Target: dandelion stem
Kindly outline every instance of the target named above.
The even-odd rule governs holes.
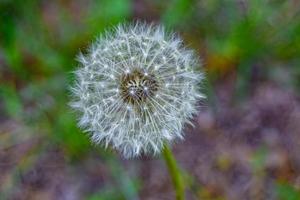
[[[167,166],[169,173],[171,177],[174,188],[176,192],[176,199],[179,200],[184,200],[184,195],[185,197],[184,190],[184,184],[183,182],[181,173],[173,154],[168,145],[164,145],[163,152],[163,156]]]

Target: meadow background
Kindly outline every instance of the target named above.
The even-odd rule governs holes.
[[[209,96],[194,120],[195,128],[187,126],[185,140],[173,145],[172,149],[185,177],[186,199],[219,200],[300,200],[300,194],[300,1],[296,0],[135,0],[39,0],[0,0],[0,199],[57,200],[75,200],[79,199],[96,200],[132,200],[136,199],[155,200],[163,200],[174,199],[175,195],[164,161],[161,157],[143,157],[139,159],[125,160],[112,150],[105,150],[101,147],[92,145],[85,134],[77,128],[75,116],[68,106],[69,96],[68,86],[73,82],[72,72],[78,64],[75,58],[79,50],[85,52],[89,44],[106,29],[119,23],[139,20],[163,24],[181,35],[186,45],[194,49],[202,59],[203,67],[207,75],[204,92]]]

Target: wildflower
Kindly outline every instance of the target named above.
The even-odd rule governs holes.
[[[141,154],[154,154],[159,153],[165,143],[170,143],[176,138],[183,138],[182,131],[183,125],[190,120],[197,110],[196,103],[204,97],[198,89],[204,75],[198,70],[200,62],[192,51],[184,48],[181,39],[173,34],[167,34],[162,26],[147,25],[142,23],[137,23],[132,25],[119,25],[113,32],[108,32],[98,39],[96,43],[91,46],[87,55],[79,55],[80,66],[76,71],[76,82],[72,88],[73,97],[71,105],[74,109],[80,112],[79,126],[90,134],[93,142],[102,144],[106,147],[110,145],[121,152],[127,158],[137,156]]]

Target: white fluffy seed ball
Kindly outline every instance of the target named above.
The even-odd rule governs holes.
[[[176,138],[183,138],[182,131],[184,124],[188,122],[197,111],[197,102],[204,97],[199,88],[203,78],[199,60],[193,52],[184,47],[180,38],[174,34],[166,33],[162,26],[149,25],[142,23],[137,23],[130,25],[120,25],[111,32],[107,32],[91,46],[87,55],[79,54],[80,67],[75,71],[76,81],[71,90],[72,94],[71,106],[81,114],[78,123],[81,128],[90,133],[92,142],[104,144],[106,147],[110,145],[122,153],[127,158],[134,157],[144,154],[155,154],[160,152],[163,147],[164,143],[170,143]]]

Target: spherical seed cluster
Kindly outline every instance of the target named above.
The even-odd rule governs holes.
[[[182,126],[191,119],[192,115],[196,113],[196,103],[204,97],[198,89],[204,75],[199,71],[200,63],[193,52],[183,47],[181,39],[173,34],[166,34],[163,27],[138,23],[133,25],[120,25],[113,32],[108,32],[92,45],[87,55],[80,54],[79,59],[81,65],[76,71],[76,82],[72,88],[73,97],[71,106],[80,112],[79,126],[90,133],[92,141],[96,143],[103,143],[106,147],[110,145],[121,152],[126,157],[133,157],[143,154],[154,154],[160,152],[164,143],[168,143],[177,138],[182,138]]]

